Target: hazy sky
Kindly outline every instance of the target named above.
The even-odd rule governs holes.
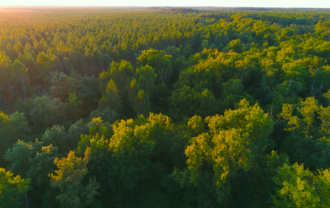
[[[235,7],[301,7],[324,8],[330,8],[330,0],[151,0],[88,0],[0,0],[0,5],[26,5],[53,6],[188,6],[212,6]]]

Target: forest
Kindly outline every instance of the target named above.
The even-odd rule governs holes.
[[[221,9],[175,8],[78,8],[44,8],[0,9],[0,208],[216,208],[269,208],[306,207],[321,208],[330,207],[330,9],[283,9],[225,8]]]

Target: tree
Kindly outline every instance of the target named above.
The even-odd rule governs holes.
[[[292,162],[304,163],[306,167],[310,168],[311,170],[315,170],[318,168],[329,168],[330,166],[329,159],[327,159],[329,155],[327,152],[330,148],[329,138],[328,123],[330,116],[330,108],[328,107],[319,106],[318,101],[312,97],[307,97],[304,102],[302,99],[298,105],[288,104],[284,104],[280,115],[286,123],[285,130],[288,134],[283,143],[283,148],[287,153],[289,155]]]
[[[330,34],[330,23],[329,19],[328,21],[323,21],[319,20],[319,21],[315,26],[315,30],[318,32],[325,32],[329,34]]]
[[[98,207],[97,201],[95,200],[95,196],[99,194],[95,191],[101,186],[95,179],[89,178],[87,185],[83,184],[84,177],[88,174],[87,163],[88,165],[90,154],[90,150],[86,149],[85,155],[84,159],[76,157],[74,151],[70,151],[67,156],[67,158],[60,159],[56,158],[53,163],[57,166],[58,170],[55,170],[55,174],[50,174],[51,180],[51,186],[55,188],[59,188],[61,193],[55,198],[60,201],[60,202],[63,207],[72,207],[76,208],[83,207]]]
[[[200,116],[196,116],[196,115],[191,118],[189,118],[188,123],[188,128],[196,134],[199,134],[203,132],[204,128],[204,124],[202,118]]]
[[[91,175],[95,175],[101,184],[107,184],[100,188],[101,198],[108,203],[119,204],[123,206],[130,206],[142,204],[149,205],[151,200],[149,195],[150,189],[155,191],[167,188],[165,180],[170,180],[167,175],[175,165],[184,163],[186,157],[182,154],[187,138],[178,134],[170,118],[161,114],[155,114],[151,113],[147,119],[140,115],[136,120],[131,119],[118,121],[113,124],[110,130],[100,119],[94,118],[92,122],[93,124],[89,135],[84,135],[79,143],[78,148],[79,154],[89,147],[92,153],[89,165]],[[112,132],[109,137],[107,129]],[[171,184],[175,183],[171,180]]]
[[[28,96],[27,92],[28,76],[28,70],[26,66],[18,59],[15,59],[12,65],[12,69],[15,80],[16,78],[16,83],[20,83],[21,86],[23,91],[25,100],[27,100]]]
[[[218,99],[218,104],[219,108],[218,112],[223,112],[226,110],[235,108],[235,103],[237,103],[244,98],[249,100],[251,103],[252,99],[249,94],[245,93],[244,92],[244,87],[240,79],[231,79],[227,81],[229,82],[224,82],[222,85],[222,91],[220,99]]]
[[[90,77],[86,75],[82,76],[76,75],[76,83],[77,90],[75,94],[77,98],[76,102],[82,101],[82,105],[81,109],[82,109],[81,113],[81,117],[88,117],[91,111],[95,110],[97,103],[101,96],[101,94],[99,90],[98,89],[98,79],[92,76]],[[73,93],[75,92],[71,92],[69,93]]]
[[[170,114],[172,118],[176,121],[183,118],[188,118],[197,115],[204,117],[214,114],[216,111],[216,100],[210,91],[206,89],[201,92],[195,90],[187,86],[183,86],[183,87],[173,91],[173,92],[170,98],[169,109]]]
[[[114,82],[115,82],[118,89],[122,91],[122,93],[126,93],[125,92],[124,88],[130,83],[131,78],[134,74],[134,69],[130,63],[130,62],[123,60],[119,63],[113,61],[110,66],[109,71],[103,71],[100,75],[100,90],[105,93],[108,84],[111,78]]]
[[[327,197],[330,193],[329,189],[330,183],[330,173],[329,169],[324,170],[320,170],[316,172],[312,172],[307,169],[304,169],[304,165],[299,165],[296,163],[291,166],[286,164],[278,170],[278,175],[273,179],[278,186],[278,190],[277,195],[273,196],[274,207],[318,207],[316,208],[330,207],[330,201],[329,197]]]
[[[39,53],[36,60],[36,64],[39,72],[37,76],[38,80],[38,82],[44,84],[48,84],[50,73],[51,72],[53,71],[54,67],[52,64],[51,59],[46,53],[42,51],[43,52],[39,52]]]
[[[135,78],[134,78],[130,84],[129,93],[129,100],[136,113],[139,115],[141,114],[145,116],[149,115],[150,109],[150,95],[155,86],[154,87],[154,82],[157,76],[156,75],[153,68],[148,65],[145,66],[140,68],[136,70]]]
[[[73,148],[77,146],[79,139],[80,141],[80,136],[87,133],[88,132],[88,128],[86,124],[82,121],[84,120],[78,120],[78,121],[71,125],[69,129],[68,128],[68,133],[69,141],[72,142],[69,146]]]
[[[42,143],[37,140],[34,142],[23,142],[25,141],[18,140],[13,147],[8,149],[4,157],[6,161],[10,162],[9,169],[14,173],[20,175],[24,177],[27,177],[27,173],[31,166],[30,161],[42,147]]]
[[[48,174],[52,172],[55,168],[53,161],[59,154],[58,148],[52,145],[44,146],[43,147],[43,143],[37,140],[34,142],[26,142],[18,140],[12,148],[8,149],[5,155],[5,158],[10,164],[8,168],[14,173],[20,175],[25,178],[30,178],[32,182],[31,186],[36,186],[43,187],[49,183]]]
[[[32,121],[35,127],[40,129],[44,129],[53,125],[64,124],[62,123],[66,120],[64,108],[65,106],[63,102],[58,98],[53,98],[49,96],[44,96],[42,97],[38,97],[33,100],[33,106],[29,113]]]
[[[2,112],[0,110],[0,143],[1,141],[0,150],[0,166],[4,167],[5,166],[5,162],[3,159],[3,157],[8,148],[11,148],[18,140],[22,140],[27,141],[29,138],[31,132],[31,128],[28,126],[28,122],[27,122],[23,113],[20,113],[16,112],[8,116]]]
[[[31,188],[28,193],[29,198],[27,200],[28,206],[34,206],[38,204],[42,201],[43,197],[48,197],[49,193],[55,192],[51,190],[49,185],[50,179],[48,175],[56,169],[56,167],[53,162],[55,158],[61,155],[57,147],[52,145],[44,146],[42,142],[38,142],[37,138],[35,142],[24,142],[19,140],[15,145],[6,152],[5,158],[10,164],[8,167],[13,173],[18,174],[25,178],[30,178],[31,182]],[[55,207],[56,203],[52,202]]]
[[[144,50],[141,55],[137,58],[138,64],[140,66],[144,66],[148,65],[152,67],[154,69],[158,76],[162,85],[167,84],[171,75],[173,68],[171,61],[172,55],[165,54],[165,52],[163,51],[159,51],[154,49],[150,49],[148,50]]]
[[[94,111],[92,111],[90,115],[90,119],[97,118],[99,118],[100,117],[103,121],[111,123],[113,123],[119,119],[120,117],[120,115],[114,110],[108,109],[110,108],[107,108],[103,109],[98,109]]]
[[[6,173],[5,169],[1,168],[0,169],[0,205],[1,207],[12,208],[17,208],[21,207],[24,203],[24,199],[25,195],[29,188],[30,179],[22,179],[19,175],[15,177],[14,178],[13,173],[12,173],[8,171]]]
[[[118,91],[117,87],[115,83],[111,78],[110,81],[108,83],[105,94],[103,96],[99,102],[99,107],[98,105],[99,110],[103,110],[107,108],[108,108],[117,112],[117,113],[121,113],[121,99],[118,93]]]
[[[75,93],[71,94],[70,92],[69,97],[69,99],[67,103],[65,103],[65,114],[68,120],[73,123],[74,122],[78,120],[81,116],[82,112],[82,108],[83,102],[82,100],[78,100],[78,98]]]
[[[45,133],[42,135],[41,140],[43,144],[47,146],[52,144],[53,146],[57,147],[61,150],[65,152],[69,152],[67,151],[70,150],[70,148],[75,148],[71,146],[73,145],[69,145],[73,142],[67,141],[69,140],[68,135],[66,131],[64,126],[60,126],[54,125],[53,127],[46,129]]]
[[[195,187],[198,191],[195,197],[200,207],[214,206],[218,203],[223,204],[227,204],[232,192],[232,183],[244,173],[258,167],[266,154],[265,148],[273,143],[267,136],[271,133],[273,126],[273,122],[262,110],[258,105],[250,106],[246,99],[240,101],[238,110],[226,110],[224,115],[218,116],[208,117],[204,120],[208,123],[209,132],[200,134],[191,139],[185,151],[187,158],[187,168],[180,173],[177,169],[172,176],[182,185],[191,188]]]
[[[55,72],[50,74],[50,94],[55,98],[60,98],[63,102],[67,102],[69,99],[69,95],[75,93],[77,93],[78,84],[77,80],[73,77],[67,75],[62,72],[56,72],[58,71]]]
[[[0,52],[0,105],[4,105],[5,101],[9,102],[8,101],[14,96],[13,87],[11,83],[11,75],[10,71],[11,63],[11,59],[7,56],[5,52],[1,51]]]

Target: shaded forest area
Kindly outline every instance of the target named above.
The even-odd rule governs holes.
[[[222,9],[203,10],[179,8],[151,8],[129,10],[102,8],[57,8],[50,10],[37,9],[0,12],[0,168],[0,207],[13,208],[25,207],[56,208],[112,207],[117,208],[151,208],[276,207],[330,207],[330,10],[304,9]]]

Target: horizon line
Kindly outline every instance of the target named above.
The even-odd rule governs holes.
[[[119,6],[101,5],[0,5],[0,7],[54,7],[68,7],[66,8],[73,7],[95,7],[93,8],[102,7],[110,7],[123,8],[121,7],[128,8],[132,7],[139,8],[256,8],[283,9],[330,9],[330,7],[282,7],[267,7],[263,6],[257,7],[251,6],[169,6],[171,5],[163,6]]]

